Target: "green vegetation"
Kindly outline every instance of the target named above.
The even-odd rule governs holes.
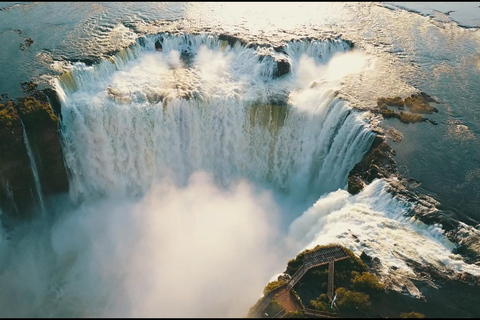
[[[296,258],[292,259],[288,262],[287,267],[285,273],[291,275],[292,275],[302,266],[305,255],[311,252],[315,251],[319,249],[329,248],[339,246],[336,244],[332,244],[328,245],[318,245],[316,246],[312,249],[307,249],[303,251],[296,256]],[[351,251],[347,249],[343,247],[342,247],[347,254],[349,254],[348,250],[353,255],[354,255]]]
[[[19,117],[17,112],[14,106],[14,102],[10,100],[5,103],[6,104],[0,103],[0,123],[2,127],[12,126],[15,122],[19,121]]]
[[[366,264],[349,249],[342,247],[348,258],[335,262],[334,276],[336,292],[336,301],[332,310],[331,301],[327,296],[328,276],[328,263],[308,270],[291,291],[291,294],[301,303],[301,310],[294,312],[285,313],[284,318],[306,318],[305,308],[312,309],[337,317],[377,317],[385,312],[385,302],[390,300],[391,295],[386,294],[385,285],[369,270]],[[293,275],[302,265],[307,254],[320,249],[333,247],[338,245],[332,244],[325,246],[319,245],[312,249],[301,252],[293,259],[288,262],[286,273]],[[279,276],[278,280],[269,283],[264,290],[265,295],[288,282],[289,278],[285,276]],[[271,317],[282,310],[282,305],[277,301],[275,296],[264,311]],[[401,318],[422,318],[422,314],[414,312],[401,313]],[[390,316],[397,315],[403,311],[401,304],[387,311]],[[260,299],[256,305],[260,303]]]
[[[290,312],[286,313],[283,317],[284,318],[306,318],[305,311],[303,310],[297,310],[299,311]]]
[[[339,308],[351,311],[359,310],[360,311],[366,311],[371,308],[370,298],[367,294],[360,292],[351,291],[345,288],[341,287],[336,290],[337,298],[336,303]]]
[[[316,310],[323,311],[327,312],[331,310],[330,304],[331,305],[330,301],[327,295],[323,293],[319,297],[315,299],[310,301],[310,305]]]
[[[50,125],[53,123],[56,127],[58,125],[59,121],[58,117],[54,113],[50,106],[47,102],[40,101],[33,97],[29,96],[27,97],[18,99],[18,109],[24,122],[26,126],[33,125],[37,126]]]
[[[296,300],[298,301],[302,308],[305,308],[301,299],[297,292],[292,288],[291,291],[291,293]]]
[[[268,314],[270,316],[268,317],[273,317],[275,315],[279,312],[283,310],[283,308],[279,302],[277,300],[273,299],[270,302],[263,312]]]
[[[403,313],[401,313],[400,316],[400,318],[425,318],[425,315],[421,314],[422,313],[415,312],[411,311],[413,312]]]
[[[274,281],[271,282],[267,284],[267,285],[264,289],[263,293],[266,295],[270,292],[282,286],[287,283],[286,281],[280,278],[278,280]]]
[[[372,274],[373,273],[366,272],[362,272],[361,274],[353,270],[352,274],[353,278],[351,283],[352,283],[351,287],[355,290],[358,291],[367,292],[371,292],[375,291],[382,290],[384,289],[384,285],[379,282],[377,277]]]

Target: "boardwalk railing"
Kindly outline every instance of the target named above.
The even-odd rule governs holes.
[[[259,317],[261,313],[268,305],[276,294],[284,289],[291,290],[305,274],[309,269],[329,263],[329,268],[328,285],[327,294],[331,301],[333,297],[334,285],[334,262],[346,259],[349,257],[340,246],[331,246],[333,247],[321,248],[307,253],[304,257],[303,263],[290,279],[289,282],[273,290],[263,297],[261,302],[250,312],[250,316],[255,317]],[[313,309],[308,309],[314,311]]]
[[[305,315],[318,317],[321,318],[338,318],[335,314],[327,313],[329,312],[317,311],[319,310],[305,308]]]

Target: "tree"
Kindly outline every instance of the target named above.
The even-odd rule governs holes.
[[[362,272],[361,274],[357,272],[353,271],[352,274],[353,278],[351,282],[352,282],[352,288],[357,291],[370,292],[378,290],[382,290],[385,286],[379,282],[376,276],[369,272]]]
[[[351,291],[345,288],[341,287],[336,290],[337,298],[336,302],[339,308],[349,310],[359,310],[364,311],[369,309],[371,304],[370,303],[370,298],[367,294],[360,292]]]

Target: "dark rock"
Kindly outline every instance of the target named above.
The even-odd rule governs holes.
[[[95,64],[100,62],[102,60],[98,57],[97,57],[91,56],[93,57],[89,57],[77,58],[69,59],[67,60],[73,63],[78,62],[84,63],[87,66],[91,66]],[[117,51],[112,51],[115,52]]]
[[[405,98],[405,104],[410,111],[414,113],[418,113],[427,114],[434,112],[438,112],[438,109],[429,105],[429,102],[436,102],[434,99],[429,96],[425,94],[419,93],[421,94],[414,94],[410,97]]]
[[[363,262],[367,263],[371,263],[373,259],[373,258],[364,252],[362,250],[362,254],[361,252],[360,258]]]
[[[41,91],[48,97],[48,100],[55,114],[55,115],[61,119],[61,104],[57,94],[56,91],[50,88],[47,88]]]
[[[285,47],[286,46],[281,45],[283,46],[277,46],[273,47],[274,51],[280,53],[286,54]]]
[[[25,82],[21,83],[21,85],[22,89],[25,94],[30,94],[37,90],[37,84],[36,84],[32,81],[28,81],[30,82]]]
[[[45,96],[40,91],[34,96],[29,96],[18,99],[17,108],[18,113],[22,119],[36,161],[40,182],[45,196],[68,191],[68,179],[66,169],[64,165],[63,155],[59,133],[59,120],[53,111]]]
[[[191,51],[183,50],[180,55],[180,57],[184,64],[188,67],[189,67],[193,64],[194,60],[194,55]]]
[[[379,107],[385,104],[385,105],[396,106],[403,106],[404,104],[404,102],[402,98],[401,97],[397,97],[389,98],[381,97],[377,99],[377,106],[379,106]]]
[[[1,219],[8,218],[20,219],[30,217],[31,211],[36,200],[34,196],[35,184],[33,174],[30,168],[30,162],[24,140],[22,123],[18,113],[15,107],[14,101],[10,100],[4,104],[0,104],[0,203],[2,211],[6,216]]]
[[[237,41],[239,41],[243,44],[245,44],[243,41],[236,37],[231,35],[224,34],[220,34],[218,37],[219,40],[223,41],[227,41],[230,46],[233,47]]]
[[[376,258],[373,258],[372,263],[372,267],[377,270],[380,270],[382,266],[382,264],[379,258],[378,257],[374,257]]]
[[[33,41],[34,42],[32,38],[27,38],[25,41],[25,43],[27,47],[27,48],[31,46],[32,43],[33,45]]]
[[[394,159],[393,160],[394,151],[387,143],[384,137],[377,135],[374,140],[370,148],[359,163],[356,164],[354,168],[350,171],[348,179],[349,184],[349,192],[353,194],[352,192],[358,192],[361,186],[360,182],[364,181],[369,183],[376,178],[386,178],[398,173]]]
[[[427,119],[421,116],[421,115],[403,112],[401,112],[397,114],[397,118],[402,122],[405,123],[409,123],[422,122],[427,120]]]
[[[156,40],[155,43],[155,49],[158,51],[162,51],[163,49],[162,45],[160,41],[161,40]]]
[[[276,78],[280,77],[290,72],[291,66],[289,61],[287,60],[289,59],[282,58],[276,60],[276,66],[275,70],[273,74],[273,77]]]
[[[365,184],[359,176],[349,176],[348,179],[348,192],[353,195],[357,194],[364,188]]]
[[[424,92],[420,92],[419,94],[422,98],[425,101],[431,103],[431,102],[435,103],[439,103],[440,102],[436,99],[430,96]]]

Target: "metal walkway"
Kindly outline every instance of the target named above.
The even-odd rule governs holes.
[[[350,258],[340,246],[332,246],[325,248],[320,248],[305,254],[302,266],[297,270],[288,283],[268,293],[251,313],[251,317],[259,317],[277,293],[284,292],[285,287],[289,292],[298,282],[306,273],[306,272],[312,268],[320,266],[328,263],[329,265],[328,285],[327,294],[330,300],[332,300],[334,291],[334,262]]]

